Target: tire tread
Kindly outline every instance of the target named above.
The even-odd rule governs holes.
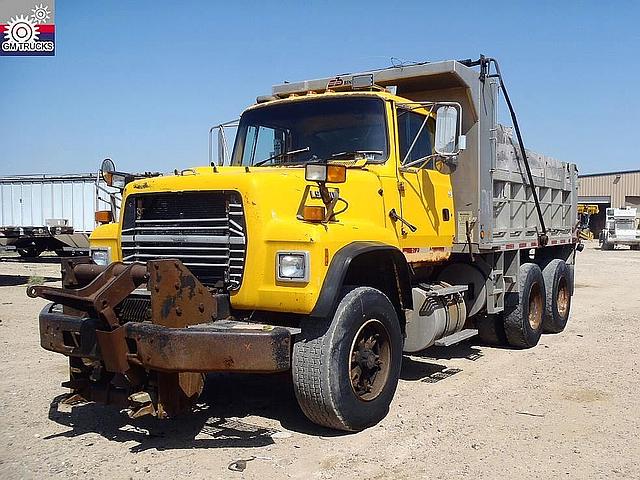
[[[547,297],[544,291],[544,283],[539,265],[532,263],[525,263],[521,265],[519,273],[519,299],[516,306],[505,309],[504,316],[504,325],[506,337],[510,346],[521,348],[529,348],[535,346],[539,339],[539,333],[534,343],[527,336],[526,327],[524,323],[529,321],[524,318],[525,309],[524,306],[527,300],[523,299],[523,291],[528,281],[529,276],[533,275],[537,276],[543,290],[543,300]],[[540,332],[543,330],[541,325]]]
[[[347,425],[339,419],[339,413],[329,400],[329,392],[323,388],[322,375],[322,359],[326,358],[325,351],[328,346],[325,345],[327,322],[320,319],[308,319],[303,326],[302,340],[295,343],[292,367],[293,379],[295,387],[296,397],[303,412],[312,422],[332,428],[343,430],[348,429]]]

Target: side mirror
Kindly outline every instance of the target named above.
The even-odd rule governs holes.
[[[109,186],[123,190],[128,183],[134,180],[134,176],[130,174],[116,171],[115,163],[109,158],[105,158],[101,164],[100,173],[105,183]]]
[[[218,130],[217,137],[218,148],[217,157],[217,166],[223,166],[227,161],[229,149],[228,148],[227,133],[224,129],[231,128],[237,129],[239,125],[239,120],[235,119],[218,125],[211,126],[209,130],[208,141],[209,150],[208,152],[209,163],[211,166],[215,166],[213,160],[213,134],[214,130]],[[233,144],[233,134],[230,138]]]
[[[449,105],[439,106],[436,112],[435,149],[436,153],[443,156],[454,156],[466,147],[466,136],[460,135],[461,123],[459,117],[459,113],[456,107]]]
[[[225,134],[223,126],[218,126],[218,159],[217,166],[223,166],[226,160],[227,156],[227,143]]]
[[[102,162],[100,169],[100,173],[103,180],[109,185],[111,182],[113,174],[116,170],[115,164],[111,158],[105,158]]]

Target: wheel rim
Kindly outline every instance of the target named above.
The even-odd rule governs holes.
[[[556,300],[558,312],[561,318],[566,318],[569,308],[569,301],[570,297],[566,280],[563,276],[558,285],[557,299]]]
[[[538,283],[534,283],[531,288],[529,298],[529,311],[528,320],[530,325],[533,330],[538,330],[542,322],[542,306],[543,304],[540,286]]]
[[[389,334],[386,328],[379,320],[372,319],[365,322],[358,331],[353,340],[350,352],[350,376],[352,389],[359,399],[365,401],[375,400],[381,393],[388,380],[391,361],[391,347]]]

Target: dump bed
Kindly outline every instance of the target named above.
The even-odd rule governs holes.
[[[453,193],[457,215],[454,251],[468,251],[470,243],[474,251],[497,249],[503,250],[537,246],[540,224],[533,197],[519,149],[509,128],[499,125],[497,117],[498,79],[490,77],[482,79],[479,72],[455,60],[441,62],[418,64],[344,75],[336,77],[275,85],[272,90],[273,95],[283,97],[293,93],[322,92],[329,86],[350,86],[371,81],[378,86],[395,89],[397,95],[412,101],[451,101],[460,103],[463,109],[462,132],[467,137],[466,148],[458,157],[458,167],[452,175]],[[572,243],[574,227],[577,221],[577,166],[526,150],[547,231],[550,245]],[[526,145],[526,124],[523,137]]]

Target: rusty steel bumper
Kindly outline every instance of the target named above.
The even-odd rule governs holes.
[[[291,336],[299,330],[280,327],[227,320],[220,320],[210,323],[193,325],[183,328],[173,328],[146,322],[126,322],[120,331],[124,338],[127,351],[123,352],[128,363],[163,372],[251,372],[260,373],[285,371],[289,369],[291,358]],[[41,312],[39,318],[41,346],[45,349],[72,357],[103,360],[99,350],[96,328],[99,323],[96,319],[79,317],[65,314],[51,302]]]

